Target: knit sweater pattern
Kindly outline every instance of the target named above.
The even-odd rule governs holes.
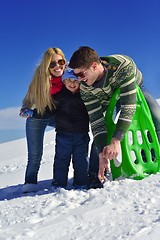
[[[104,115],[110,100],[114,93],[116,89],[120,88],[120,97],[121,111],[119,117],[113,137],[114,137],[121,141],[129,127],[136,109],[136,84],[141,85],[142,83],[142,74],[134,62],[132,58],[124,55],[120,55],[116,54],[101,58],[103,64],[106,69],[106,73],[104,79],[95,82],[92,86],[88,86],[85,82],[81,81],[80,86],[80,93],[88,112],[90,120],[92,132],[97,149],[98,153],[102,151],[107,141],[107,128],[110,126],[106,126]],[[101,82],[101,87],[100,85],[98,82]]]

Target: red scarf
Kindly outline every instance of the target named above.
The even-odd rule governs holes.
[[[50,81],[51,81],[51,87],[50,91],[51,95],[53,95],[60,91],[62,89],[63,85],[62,79],[60,75],[60,77],[53,77],[53,75]]]

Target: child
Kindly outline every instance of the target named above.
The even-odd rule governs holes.
[[[72,158],[72,162],[74,171],[74,176],[73,185],[75,189],[86,189],[87,185],[88,173],[88,160],[87,162],[89,139],[89,119],[87,111],[85,106],[83,102],[80,97],[79,86],[78,78],[74,74],[73,70],[67,69],[62,76],[62,80],[64,84],[64,86],[60,92],[54,95],[54,99],[56,106],[56,112],[55,116],[56,126],[56,137],[55,156],[54,160],[53,173],[54,177],[52,183],[55,188],[60,187],[66,188],[67,186],[69,167]]]

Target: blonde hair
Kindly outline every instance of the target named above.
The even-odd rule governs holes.
[[[57,48],[48,48],[44,54],[42,59],[41,62],[36,69],[31,82],[28,89],[27,93],[23,101],[23,103],[27,101],[31,108],[34,104],[36,108],[38,113],[42,115],[44,115],[43,114],[47,105],[51,111],[54,105],[50,92],[51,82],[51,75],[49,70],[49,66],[52,60],[53,55],[56,54],[60,55],[64,60],[65,58],[65,57],[61,49]]]

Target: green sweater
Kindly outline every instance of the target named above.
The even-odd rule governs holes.
[[[85,104],[89,115],[91,126],[92,131],[95,143],[98,153],[102,151],[104,146],[106,145],[107,135],[107,127],[105,121],[104,114],[104,110],[106,111],[110,99],[117,88],[120,88],[120,97],[121,111],[119,117],[113,137],[114,137],[121,141],[123,139],[124,135],[128,129],[130,124],[131,124],[132,118],[136,109],[136,84],[141,85],[142,83],[142,75],[136,66],[135,62],[130,57],[122,55],[111,55],[106,57],[102,57],[101,60],[106,72],[105,76],[101,79],[95,82],[92,86],[88,86],[85,82],[81,81],[80,86],[81,97]]]

